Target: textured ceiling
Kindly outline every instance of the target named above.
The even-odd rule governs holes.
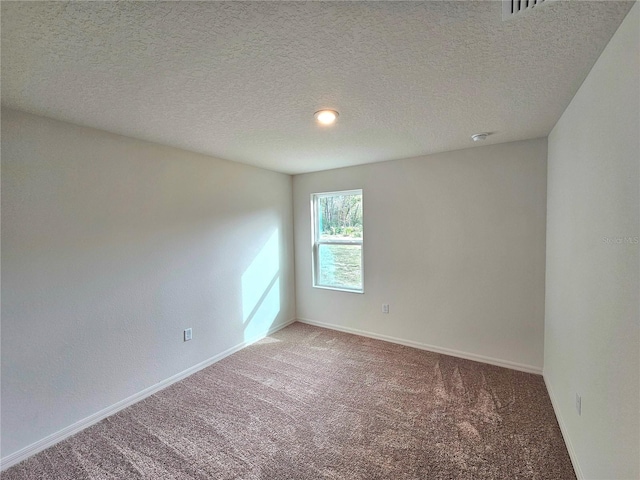
[[[414,156],[474,146],[469,135],[484,131],[493,132],[485,144],[547,136],[633,2],[547,1],[532,15],[502,21],[501,2],[226,2],[2,2],[2,104],[13,108],[288,173],[298,173]],[[313,113],[324,106],[340,111],[339,123],[330,128],[314,125]]]

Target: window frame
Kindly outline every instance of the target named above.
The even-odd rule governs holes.
[[[310,196],[311,200],[311,224],[312,268],[312,286],[315,288],[361,294],[364,294],[364,198],[363,189],[352,189],[339,191],[312,193]],[[339,195],[360,195],[362,199],[362,207],[363,217],[362,226],[363,234],[360,239],[348,240],[320,240],[320,235],[318,221],[318,203],[319,199]],[[318,279],[320,271],[319,262],[319,250],[321,245],[356,245],[360,247],[360,288],[352,288],[341,286],[337,286],[323,285],[318,283]]]

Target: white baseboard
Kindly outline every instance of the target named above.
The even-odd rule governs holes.
[[[489,364],[533,374],[542,375],[542,369],[539,367],[532,366],[494,358],[436,346],[390,336],[338,325],[301,318],[296,319],[302,323],[358,335],[362,336],[386,341],[419,349]]]
[[[576,476],[578,480],[585,480],[585,477],[580,468],[576,454],[574,449],[566,426],[561,415],[556,398],[550,385],[545,375],[543,373],[543,379],[549,395],[553,408],[556,417],[573,466]]]
[[[270,328],[268,332],[253,339],[247,340],[216,355],[162,381],[124,399],[89,416],[17,451],[0,459],[0,472],[53,445],[79,432],[113,414],[140,401],[180,380],[185,378],[260,340],[293,323],[297,320],[292,319],[284,323]]]

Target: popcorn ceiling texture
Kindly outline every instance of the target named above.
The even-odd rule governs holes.
[[[288,173],[297,173],[414,156],[473,146],[469,135],[482,131],[494,132],[487,144],[547,136],[633,2],[548,2],[534,15],[502,22],[500,1],[486,2],[81,2],[2,2],[2,105],[34,113]],[[314,125],[312,113],[325,106],[340,111],[339,123],[329,130]]]

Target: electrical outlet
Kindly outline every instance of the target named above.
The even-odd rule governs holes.
[[[184,330],[184,342],[192,340],[192,328],[188,328]]]
[[[575,399],[575,407],[577,412],[580,417],[581,414],[581,396],[577,393],[576,392]]]
[[[382,313],[387,314],[389,313],[389,304],[382,304]]]

